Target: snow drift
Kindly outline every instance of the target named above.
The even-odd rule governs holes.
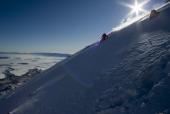
[[[143,114],[170,113],[170,94],[169,90],[170,86],[170,25],[169,21],[170,13],[169,5],[161,11],[160,15],[152,20],[146,19],[135,23],[117,32],[113,32],[108,40],[99,45],[87,47],[66,60],[58,64],[34,78],[28,83],[26,85],[0,101],[0,114],[8,114],[6,113],[15,114]]]

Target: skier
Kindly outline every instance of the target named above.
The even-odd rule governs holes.
[[[160,12],[159,12],[154,9],[154,10],[151,11],[150,16],[150,20],[158,16]]]
[[[108,37],[106,33],[104,33],[101,38],[100,42],[102,42],[108,39]]]

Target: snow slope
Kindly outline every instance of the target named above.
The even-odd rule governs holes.
[[[87,47],[66,60],[63,61],[36,77],[32,79],[32,81],[26,84],[24,87],[20,88],[12,94],[1,100],[0,101],[0,114],[8,114],[6,113],[15,114],[143,114],[168,113],[170,106],[170,94],[169,90],[170,86],[170,33],[170,25],[169,21],[170,13],[170,8],[166,7],[160,14],[159,16],[152,20],[147,19],[135,23],[117,32],[113,32],[108,40],[99,45]]]
[[[80,80],[87,84],[92,84],[94,79],[102,72],[103,72],[114,65],[118,64],[121,60],[129,46],[131,45],[138,40],[137,38],[141,35],[147,32],[160,31],[158,30],[167,31],[169,30],[168,21],[169,18],[166,16],[168,16],[166,12],[169,12],[168,9],[165,13],[163,11],[159,17],[151,21],[147,19],[143,22],[135,23],[128,27],[127,27],[120,31],[112,33],[109,40],[98,46],[93,47],[93,46],[89,49],[85,50],[84,52],[80,54],[75,57],[65,65],[66,69],[71,74]]]

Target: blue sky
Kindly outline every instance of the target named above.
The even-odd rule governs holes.
[[[126,14],[130,12],[130,9],[119,4],[119,2],[123,1],[131,4],[134,0],[2,0],[0,3],[0,51],[21,52],[52,52],[73,53],[90,44],[98,40],[102,33],[111,31],[113,27],[117,26],[126,15]],[[163,0],[153,0],[149,4],[149,8],[161,2]],[[142,1],[144,0],[139,0],[139,2]]]

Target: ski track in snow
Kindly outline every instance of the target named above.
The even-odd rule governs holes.
[[[8,113],[11,114],[23,113],[25,113],[23,112],[28,110],[26,109],[33,108],[35,104],[38,100],[36,99],[28,99],[26,102],[22,103],[23,104],[19,106],[10,112]]]

